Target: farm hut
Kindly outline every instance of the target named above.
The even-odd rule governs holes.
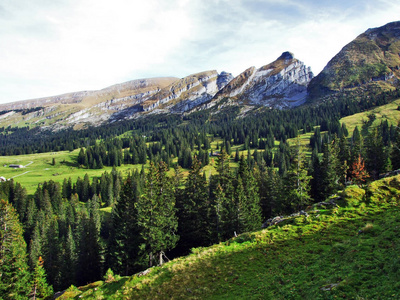
[[[11,168],[15,168],[13,169],[18,168],[23,168],[24,166],[23,165],[11,164],[8,166]]]

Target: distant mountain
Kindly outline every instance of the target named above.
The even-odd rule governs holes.
[[[217,112],[220,107],[227,105],[242,106],[249,109],[261,106],[281,109],[294,107],[305,103],[307,99],[313,103],[333,95],[351,92],[361,97],[399,88],[400,82],[400,22],[393,22],[381,27],[368,30],[346,46],[332,59],[318,76],[314,77],[311,69],[289,52],[285,52],[273,62],[260,68],[250,67],[235,78],[230,73],[224,72],[219,73],[214,70],[197,73],[180,79],[175,77],[141,79],[114,85],[98,91],[85,91],[0,105],[0,127],[12,124],[18,126],[39,126],[45,128],[58,129],[68,127],[78,129],[91,125],[95,126],[121,120],[136,118],[156,113],[173,113],[182,114],[214,107]]]
[[[88,125],[96,126],[108,122],[114,122],[119,120],[135,118],[152,113],[182,113],[189,112],[194,109],[203,109],[213,106],[226,98],[232,99],[234,105],[250,105],[282,108],[296,106],[302,104],[306,97],[306,88],[313,75],[310,69],[297,59],[289,52],[285,52],[276,61],[258,69],[251,67],[235,78],[230,73],[224,72],[219,73],[215,70],[196,73],[180,79],[173,77],[135,80],[113,86],[97,91],[86,91],[45,98],[17,102],[4,105],[0,105],[0,126],[7,126],[11,124],[47,127],[58,129],[68,127],[81,128]]]
[[[320,74],[313,79],[309,85],[308,90],[311,99],[318,99],[319,97],[345,90],[350,90],[361,86],[366,87],[373,87],[380,90],[388,90],[393,89],[399,86],[400,72],[400,22],[394,22],[378,28],[369,29],[347,45],[330,61]]]
[[[277,60],[258,69],[254,67],[249,68],[231,81],[220,91],[217,94],[207,106],[209,107],[214,105],[222,99],[233,99],[241,104],[256,105],[260,105],[277,108],[284,108],[297,106],[301,104],[306,100],[307,92],[307,85],[313,77],[310,67],[306,67],[304,63],[294,58],[293,54],[289,52],[284,52]]]

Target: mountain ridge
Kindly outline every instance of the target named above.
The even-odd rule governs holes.
[[[10,125],[48,128],[55,130],[72,127],[76,129],[99,125],[117,121],[142,117],[151,114],[165,113],[184,114],[214,107],[216,113],[221,106],[265,107],[281,109],[291,108],[307,103],[317,103],[344,93],[358,95],[361,102],[364,95],[372,95],[397,89],[400,85],[400,22],[392,22],[380,27],[368,29],[342,48],[342,50],[331,59],[323,70],[315,77],[310,68],[296,58],[293,53],[286,51],[274,61],[258,68],[250,67],[234,78],[231,73],[212,70],[195,73],[182,78],[170,77],[159,77],[135,80],[113,85],[97,91],[85,91],[68,93],[56,96],[21,101],[0,105],[0,126]]]

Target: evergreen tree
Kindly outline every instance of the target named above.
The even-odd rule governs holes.
[[[367,169],[371,175],[374,179],[378,179],[380,174],[385,172],[388,170],[389,158],[389,152],[385,146],[383,142],[382,135],[378,131],[376,127],[368,136],[366,144],[366,152],[367,156],[366,165]]]
[[[12,205],[4,200],[0,200],[0,279],[0,299],[27,299],[30,291],[30,275],[28,271],[26,248],[26,244],[23,238],[23,231],[16,212]]]
[[[122,275],[130,275],[141,268],[143,264],[139,251],[141,240],[139,229],[137,223],[137,212],[135,206],[140,191],[139,188],[139,184],[135,178],[128,177],[122,186],[119,200],[114,207],[112,211],[112,226],[108,254],[108,264],[111,269]]]
[[[258,188],[257,183],[252,173],[248,168],[247,164],[244,159],[244,156],[242,156],[240,161],[239,166],[237,177],[236,194],[236,199],[238,211],[238,230],[241,234],[243,232],[252,231],[261,228],[261,224],[262,222],[260,201],[259,192]]]
[[[99,237],[94,220],[89,217],[83,216],[81,219],[81,227],[80,238],[78,248],[77,280],[79,285],[83,285],[100,279],[102,274],[101,265],[101,247],[99,241]]]
[[[260,201],[262,213],[262,218],[267,219],[275,215],[276,214],[281,212],[280,207],[280,203],[282,196],[282,179],[277,172],[273,167],[269,167],[263,171],[259,169],[255,171],[255,177],[258,185],[260,196]]]
[[[178,228],[178,233],[180,237],[180,240],[177,247],[181,254],[187,254],[191,248],[201,246],[207,246],[211,243],[210,236],[210,232],[212,229],[210,226],[210,222],[208,219],[208,209],[210,205],[209,201],[207,181],[201,173],[201,165],[195,156],[189,173],[182,196],[177,198],[178,217],[179,221]]]
[[[44,264],[43,265],[45,269],[48,276],[49,282],[57,291],[61,286],[60,277],[61,253],[59,238],[59,230],[58,221],[56,216],[52,216],[49,220],[44,237],[43,242],[42,250],[43,254]]]
[[[162,257],[164,251],[174,248],[179,237],[176,234],[178,224],[175,212],[175,207],[174,186],[170,178],[167,177],[166,172],[169,170],[164,162],[160,162],[157,166],[150,162],[149,171],[147,175],[143,192],[136,204],[138,215],[138,223],[140,227],[141,236],[144,241],[141,249],[149,256],[149,265],[152,266],[153,262],[153,256],[158,253],[160,264],[163,262]]]
[[[394,170],[400,169],[400,134],[398,131],[395,133],[395,137],[393,142],[393,146],[391,152],[391,158],[392,166]],[[397,127],[400,127],[400,123],[399,126]]]
[[[222,150],[218,158],[217,165],[217,170],[218,174],[214,176],[211,185],[211,190],[214,190],[213,195],[216,218],[216,224],[218,239],[220,241],[225,240],[233,236],[234,232],[238,232],[238,224],[237,203],[235,198],[233,180],[234,182],[234,177],[229,165],[229,158],[225,150]]]
[[[364,143],[363,138],[357,126],[356,126],[353,132],[352,138],[351,141],[350,156],[350,160],[349,165],[353,165],[353,163],[357,161],[359,156],[361,155],[361,157],[365,157],[363,146]]]
[[[76,284],[77,257],[77,252],[75,239],[72,230],[71,226],[68,226],[67,236],[65,237],[63,245],[63,249],[62,272],[62,276],[61,281],[64,287],[68,287],[73,284]]]
[[[35,299],[45,299],[53,295],[53,291],[52,287],[47,284],[45,271],[43,267],[43,260],[40,256],[38,260],[36,263],[33,274],[31,283],[32,287],[32,291],[31,294],[34,300]]]
[[[323,157],[320,168],[321,172],[321,194],[316,196],[321,200],[325,199],[336,192],[340,186],[341,166],[338,157],[339,151],[338,144],[335,139],[333,141],[324,145]]]
[[[305,155],[298,144],[294,149],[291,167],[286,176],[284,180],[286,199],[286,203],[294,210],[298,210],[302,208],[311,203],[310,188],[310,182],[311,176],[309,176],[307,170],[305,166]]]

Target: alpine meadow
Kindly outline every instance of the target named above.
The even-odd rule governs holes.
[[[207,70],[181,78],[161,77],[134,80],[91,91],[76,92],[0,105],[0,299],[373,299],[400,299],[400,20],[366,31],[347,44],[316,77],[309,67],[286,50],[276,60],[258,68],[250,67],[235,77],[230,73]]]

